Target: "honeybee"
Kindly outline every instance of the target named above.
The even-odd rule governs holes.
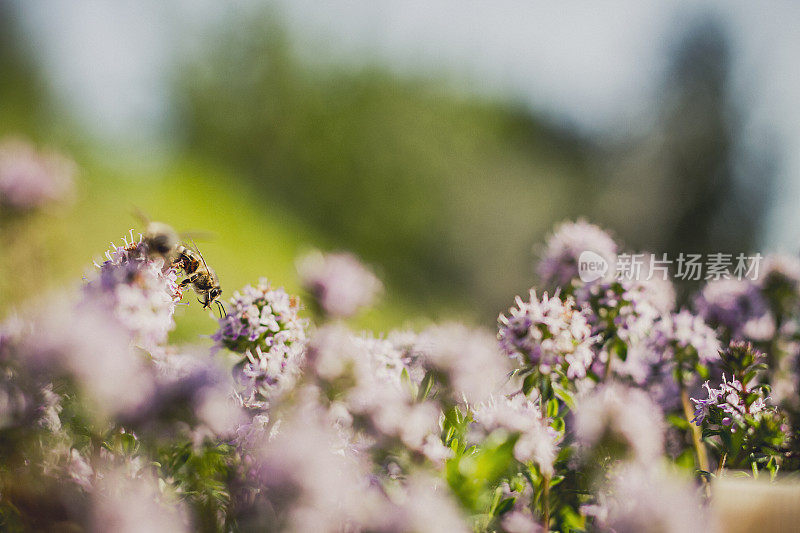
[[[222,293],[221,287],[216,273],[208,266],[200,252],[178,244],[175,250],[176,257],[173,264],[182,268],[187,276],[180,283],[181,288],[191,286],[197,294],[203,297],[203,299],[198,298],[204,309],[210,307],[212,303],[216,303],[220,312],[220,317],[226,314],[224,307],[219,299]]]
[[[178,285],[182,288],[189,286],[203,299],[198,298],[204,309],[216,304],[221,316],[226,315],[224,307],[219,299],[222,293],[218,277],[212,268],[208,266],[199,250],[189,248],[180,243],[178,233],[170,226],[160,222],[150,221],[139,211],[138,216],[147,223],[146,229],[142,239],[146,247],[148,255],[152,257],[160,257],[173,266],[181,268],[186,276]]]

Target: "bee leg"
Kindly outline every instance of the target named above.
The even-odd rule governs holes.
[[[182,280],[179,285],[181,288],[185,288],[186,286],[191,285],[196,281],[199,275],[199,274],[195,273]]]

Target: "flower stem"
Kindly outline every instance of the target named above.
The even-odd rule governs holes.
[[[694,417],[689,398],[688,393],[683,382],[680,382],[680,393],[682,405],[687,422],[689,422],[693,443],[697,458],[697,464],[699,469],[706,472],[709,472],[709,463],[706,449],[702,441],[700,428],[691,421]]]
[[[550,489],[550,474],[543,475],[542,498],[542,522],[545,533],[549,531],[550,513],[549,503]]]
[[[550,473],[542,473],[543,478],[541,498],[543,531],[548,532],[550,531],[549,527],[550,519],[550,507],[549,503],[550,495]],[[540,408],[542,420],[547,421],[547,411],[546,404],[540,396]]]
[[[716,471],[716,475],[718,478],[721,474],[724,468],[726,461],[727,457],[727,453],[723,453]]]

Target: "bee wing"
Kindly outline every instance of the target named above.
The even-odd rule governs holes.
[[[139,221],[143,225],[141,226],[147,227],[151,221],[150,217],[140,208],[134,205],[131,209],[131,215]]]
[[[194,240],[207,241],[205,242],[217,240],[217,234],[210,231],[198,230],[196,231],[180,232],[179,235],[182,240],[192,242],[194,245]],[[198,251],[199,254],[199,250],[194,250]]]

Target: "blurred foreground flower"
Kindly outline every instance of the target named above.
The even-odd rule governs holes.
[[[557,432],[550,427],[547,420],[543,420],[540,407],[535,403],[522,395],[516,395],[512,398],[502,397],[491,399],[474,407],[474,421],[485,435],[498,430],[520,435],[514,446],[514,457],[519,461],[524,463],[532,461],[536,464],[541,472],[551,477],[554,473],[553,465],[558,451],[558,442],[560,438]]]
[[[575,410],[575,429],[578,442],[584,447],[593,459],[608,457],[615,459],[633,460],[645,464],[651,464],[662,455],[664,447],[662,417],[659,409],[644,391],[611,383],[593,391],[580,399]]]
[[[361,308],[370,306],[383,289],[382,284],[374,274],[358,261],[354,255],[347,253],[337,253],[325,254],[315,251],[298,260],[298,271],[303,285],[319,309],[324,315],[336,318],[346,318],[352,316]]]
[[[486,400],[503,385],[507,379],[510,368],[509,362],[498,349],[496,341],[490,333],[477,329],[471,329],[459,324],[452,323],[427,329],[418,336],[414,349],[423,368],[433,373],[445,389],[440,396],[446,405],[449,400],[456,403],[465,401],[470,404]],[[445,391],[449,391],[451,396],[446,398]]]
[[[659,465],[633,465],[625,466],[611,474],[609,481],[601,491],[599,503],[584,507],[584,512],[593,517],[600,530],[621,533],[705,533],[715,530],[712,521],[700,505],[700,498],[696,487],[688,480],[667,471]]]
[[[713,326],[721,329],[727,340],[754,340],[759,341],[769,339],[775,333],[776,327],[774,319],[770,313],[768,305],[760,291],[758,285],[747,279],[723,279],[709,282],[695,298],[694,305],[698,313],[707,322]]]
[[[72,195],[73,181],[76,170],[75,163],[57,153],[40,152],[32,145],[22,140],[12,138],[0,141],[0,209],[6,208],[21,211],[36,209],[52,202],[64,201]]]

